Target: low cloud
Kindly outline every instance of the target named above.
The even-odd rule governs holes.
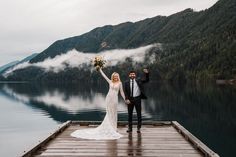
[[[74,49],[64,54],[56,56],[57,57],[45,59],[44,61],[36,63],[32,63],[26,62],[18,65],[11,69],[6,72],[5,72],[4,76],[6,77],[12,73],[15,70],[26,68],[30,66],[34,66],[43,68],[46,71],[52,71],[56,73],[62,71],[67,67],[76,68],[84,68],[82,67],[91,65],[91,62],[94,57],[99,55],[103,57],[107,62],[106,66],[113,66],[117,64],[119,62],[125,61],[126,58],[132,58],[133,61],[139,63],[144,62],[145,55],[151,48],[156,47],[161,47],[161,45],[159,44],[151,44],[153,45],[149,45],[142,47],[141,47],[134,49],[119,49],[109,50],[98,53],[88,53],[80,52]]]

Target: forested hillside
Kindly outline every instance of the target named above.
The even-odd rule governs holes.
[[[148,67],[151,71],[153,79],[165,79],[174,81],[177,80],[202,80],[229,79],[235,78],[236,74],[236,0],[219,0],[217,3],[207,10],[196,12],[191,9],[185,10],[167,17],[165,16],[158,16],[133,23],[128,22],[113,26],[109,25],[95,29],[85,34],[78,36],[56,41],[40,54],[29,61],[32,63],[40,62],[49,57],[52,58],[73,49],[86,53],[95,52],[99,53],[104,50],[117,49],[125,49],[134,48],[155,43],[162,43],[164,49],[152,49],[146,57],[147,61],[135,67],[131,67],[132,57],[121,65],[116,67],[111,67],[107,69],[108,71],[115,70],[125,73],[128,69],[137,68]],[[65,71],[55,74],[52,72],[44,73],[42,69],[34,67],[16,70],[12,75],[4,79],[13,80],[53,80],[72,80],[85,79],[85,77],[92,77],[97,74],[92,74],[90,70],[73,68],[69,68]],[[154,62],[148,62],[149,56],[156,58]]]

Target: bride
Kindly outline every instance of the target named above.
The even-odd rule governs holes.
[[[122,84],[120,80],[119,74],[115,72],[111,75],[111,80],[105,75],[101,68],[99,68],[99,71],[105,79],[109,84],[109,91],[107,95],[105,100],[106,110],[106,114],[104,119],[101,124],[97,127],[95,128],[91,128],[87,129],[77,130],[71,133],[71,136],[78,138],[89,139],[98,139],[96,140],[103,139],[117,139],[123,136],[121,134],[117,132],[117,110],[118,100],[118,96],[119,90],[121,95],[125,102],[125,95],[124,93]]]

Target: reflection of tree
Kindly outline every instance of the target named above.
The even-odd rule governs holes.
[[[46,92],[52,92],[57,91],[64,94],[65,96],[82,95],[82,96],[87,98],[91,98],[92,94],[95,93],[102,93],[107,90],[108,90],[108,88],[105,84],[105,88],[99,84],[93,83],[94,84],[83,82],[82,83],[66,84],[54,84],[34,83],[29,83],[9,84],[5,84],[7,87],[13,90],[13,92],[26,95],[30,97],[33,96],[38,96],[42,95]],[[4,86],[3,83],[2,86]]]
[[[55,106],[49,106],[43,103],[36,102],[32,101],[31,101],[26,105],[28,105],[33,108],[42,110],[44,112],[56,121],[62,123],[67,121],[68,120],[79,120],[86,121],[84,120],[92,121],[97,120],[95,121],[100,121],[105,117],[105,113],[101,113],[101,111],[90,111],[77,113],[75,114],[71,114],[70,112],[60,109]]]
[[[32,108],[41,110],[55,120],[59,122],[64,122],[68,120],[100,120],[100,122],[103,118],[105,113],[100,111],[92,111],[73,113],[73,114],[67,111],[57,107],[57,104],[51,105],[45,104],[44,102],[40,102],[34,99],[35,97],[42,96],[46,93],[53,93],[56,91],[60,92],[63,96],[63,98],[69,99],[70,96],[79,96],[85,99],[87,99],[91,100],[94,96],[95,92],[99,92],[95,90],[100,90],[100,92],[105,89],[98,86],[92,86],[96,88],[95,89],[89,88],[89,84],[80,84],[82,85],[74,84],[60,85],[52,84],[48,85],[44,84],[35,84],[28,83],[24,84],[0,84],[0,92],[9,98],[19,101],[22,101],[22,100],[19,100],[22,96],[26,98],[27,98],[28,101],[23,100],[23,104],[24,103]],[[7,90],[9,89],[11,90],[9,94],[8,91],[4,91]]]
[[[149,100],[142,106],[148,111],[154,114],[160,114],[154,112],[161,112],[161,114],[164,114],[164,120],[179,120],[193,118],[204,118],[204,121],[212,124],[212,120],[217,120],[217,122],[224,120],[222,117],[229,116],[228,119],[234,120],[232,119],[232,115],[228,114],[228,108],[235,112],[236,108],[234,104],[236,98],[234,96],[236,93],[234,89],[227,87],[220,87],[211,85],[205,86],[196,85],[174,86],[167,84],[156,84],[155,86],[152,84],[148,84],[146,89],[148,89],[147,94],[149,96]]]
[[[236,108],[235,104],[236,100],[236,92],[234,88],[227,86],[203,85],[198,84],[172,85],[161,82],[157,83],[155,82],[151,82],[145,86],[146,92],[148,96],[148,100],[143,101],[143,105],[142,106],[145,111],[151,114],[153,118],[150,120],[176,120],[198,137],[205,143],[210,146],[214,150],[223,150],[221,151],[227,154],[229,148],[235,147],[236,118]],[[96,111],[81,112],[72,114],[69,112],[59,108],[56,106],[49,106],[43,102],[39,102],[32,99],[35,97],[45,95],[43,94],[57,91],[63,95],[63,98],[68,99],[72,96],[80,96],[85,99],[92,99],[96,93],[102,93],[104,96],[107,92],[108,88],[105,83],[100,84],[85,82],[78,84],[34,84],[30,83],[24,84],[0,84],[0,93],[9,97],[7,98],[14,99],[18,95],[22,95],[28,97],[29,101],[25,104],[32,108],[41,110],[58,122],[63,122],[67,120],[102,120],[104,116],[104,112]],[[124,114],[120,114],[122,120],[126,120],[127,116]],[[6,92],[7,88],[11,90],[13,94],[9,94]],[[220,140],[224,145],[219,144]],[[217,136],[219,135],[225,135],[223,136]]]
[[[19,84],[19,86],[16,84],[5,84],[2,88],[2,93],[9,98],[23,103],[32,108],[42,110],[52,117],[55,121],[63,122],[67,120],[99,120],[101,121],[104,117],[104,112],[105,108],[102,104],[108,89],[102,87],[102,85],[96,84],[89,89],[88,83],[80,84],[74,84],[60,85],[56,86],[55,84],[49,85],[48,86],[44,84],[40,85],[28,84]],[[118,114],[119,120],[123,121],[127,119],[126,109],[126,105],[122,102],[120,102],[118,108],[122,111]],[[102,93],[98,95],[98,91]],[[95,90],[92,89],[95,88]]]
[[[205,85],[197,84],[189,84],[182,86],[175,86],[161,83],[157,85],[147,84],[147,94],[149,97],[148,101],[143,105],[144,108],[157,118],[154,120],[177,120],[185,127],[198,137],[205,143],[210,146],[214,150],[221,150],[227,154],[228,146],[235,146],[235,142],[233,142],[236,138],[234,134],[232,133],[236,131],[236,117],[234,113],[236,112],[236,108],[235,104],[236,100],[236,91],[232,87],[226,86]],[[222,143],[228,143],[225,145],[221,145],[222,141],[225,141]],[[227,137],[218,135],[228,135]]]
[[[234,104],[235,100],[235,91],[233,88],[221,86],[215,86],[209,85],[205,86],[201,85],[172,85],[164,83],[158,83],[152,82],[147,84],[145,88],[148,96],[148,100],[145,100],[143,106],[144,110],[151,114],[152,116],[156,117],[155,120],[176,120],[180,121],[185,120],[194,120],[198,121],[197,119],[201,118],[201,122],[211,125],[215,122],[216,126],[219,122],[223,123],[228,118],[228,122],[223,125],[230,126],[235,124],[235,116],[231,114],[228,114],[228,112],[232,113],[236,111],[236,108]],[[88,83],[84,82],[79,84],[36,84],[29,83],[23,84],[0,84],[0,88],[4,93],[4,87],[11,89],[16,95],[21,94],[31,98],[44,95],[46,93],[52,93],[57,91],[63,95],[63,99],[68,99],[72,96],[79,96],[85,99],[91,100],[94,96],[95,93],[101,93],[105,96],[108,90],[108,86],[103,82],[102,84],[92,83]]]

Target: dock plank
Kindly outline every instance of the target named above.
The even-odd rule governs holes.
[[[25,157],[29,156],[42,157],[55,157],[84,156],[146,156],[169,157],[200,157],[204,156],[215,157],[219,156],[211,150],[185,129],[180,125],[176,122],[171,123],[167,122],[144,124],[141,130],[143,132],[140,134],[136,133],[135,128],[131,134],[126,133],[126,129],[127,129],[123,123],[119,123],[122,125],[118,126],[118,130],[123,136],[122,138],[115,140],[90,140],[71,137],[70,134],[77,129],[93,128],[100,124],[96,122],[89,123],[93,125],[91,125],[87,122],[80,123],[78,122],[74,122],[68,123],[68,122],[61,127],[61,131],[57,131],[53,134],[47,139],[52,139],[44,142],[27,153],[22,156]],[[192,140],[197,141],[197,144],[192,142]]]

